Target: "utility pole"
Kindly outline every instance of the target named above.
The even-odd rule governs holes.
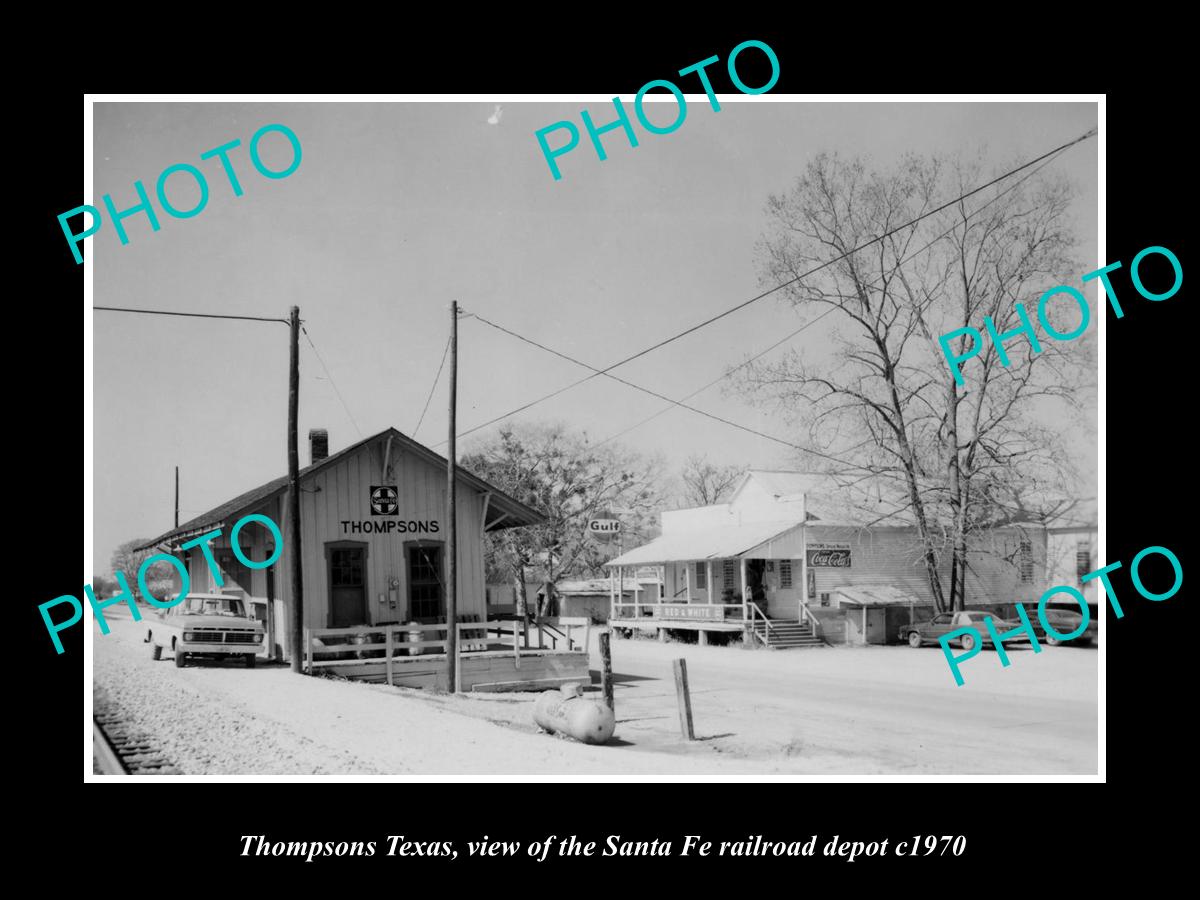
[[[298,306],[292,306],[290,312],[290,353],[288,411],[288,477],[287,508],[288,556],[290,565],[291,609],[289,644],[291,653],[291,668],[294,673],[302,673],[304,653],[303,616],[303,593],[299,499],[298,410],[299,373],[298,369],[300,321]]]
[[[175,493],[174,516],[174,527],[178,529],[179,523],[179,467],[175,466]]]
[[[457,641],[456,563],[457,559],[456,536],[456,394],[457,372],[457,329],[458,309],[456,300],[450,303],[451,319],[449,362],[449,424],[447,470],[446,582],[447,656],[447,677],[448,691],[454,694],[457,690],[456,677]]]

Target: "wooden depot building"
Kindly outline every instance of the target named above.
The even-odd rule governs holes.
[[[324,670],[349,677],[420,687],[444,687],[447,671],[444,566],[447,459],[391,427],[330,455],[327,432],[317,428],[309,433],[311,463],[299,472],[305,647],[288,647],[291,549],[286,543],[278,562],[267,569],[251,570],[236,559],[229,542],[231,526],[246,514],[259,513],[277,523],[285,536],[286,475],[252,489],[150,541],[144,546],[185,558],[193,592],[223,592],[241,596],[267,629],[268,657],[283,661],[300,652],[310,675]],[[537,689],[573,681],[590,681],[587,652],[573,644],[552,651],[529,646],[528,633],[514,622],[487,621],[483,534],[543,522],[543,515],[467,471],[458,468],[456,589],[460,653],[457,662],[459,689]],[[267,559],[274,551],[270,530],[255,523],[244,526],[238,540],[250,559]],[[222,534],[209,545],[225,581],[219,588],[199,546],[183,552],[180,545],[220,527]]]

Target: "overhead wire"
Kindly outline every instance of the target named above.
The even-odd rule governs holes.
[[[764,439],[862,471],[871,471],[871,469],[827,453],[797,444],[689,405],[687,400],[786,342],[836,309],[832,307],[767,348],[681,400],[676,400],[611,373],[611,368],[602,370],[496,323],[477,313],[467,313],[465,317],[474,318],[486,325],[553,355],[590,370],[593,374],[560,390],[560,393],[579,383],[601,375],[636,390],[667,401],[670,405],[637,425],[639,425],[677,406]],[[1037,168],[964,217],[964,222],[975,216],[1053,161],[1052,155]],[[963,222],[956,222],[951,228],[938,235],[896,264],[903,265],[955,231]],[[600,442],[597,447],[639,426],[635,426]],[[844,453],[865,445],[869,439],[840,452]],[[874,473],[888,477],[901,477],[888,473]]]
[[[416,426],[411,435],[415,438],[420,428],[440,379],[450,346],[450,338],[448,337],[446,342],[441,360],[438,369]]]
[[[463,437],[555,397],[583,383],[644,356],[722,319],[799,281],[930,217],[1036,164],[1096,135],[1096,129],[1092,129],[1080,136],[1032,159],[898,226],[773,287],[608,366],[603,369],[592,369],[592,374],[465,431],[456,436]]]
[[[831,307],[756,354],[743,361],[684,397],[683,401],[690,400],[789,341],[836,310],[836,305]],[[897,267],[905,264],[957,230],[962,223],[972,218],[1035,175],[1058,157],[1053,156],[976,209],[967,214],[963,219],[898,262]],[[617,433],[599,442],[594,446],[602,446],[631,432],[677,407],[679,403],[673,402],[652,415]],[[882,279],[876,278],[864,286],[868,288],[876,286]]]
[[[301,323],[301,329],[309,343],[317,359],[325,372],[338,399],[360,438],[364,436],[348,406],[343,398],[329,369],[315,345],[305,326]]]
[[[280,322],[284,324],[290,324],[288,319],[224,314],[201,313],[157,310],[103,306],[92,306],[93,310],[155,315],[210,318],[270,322]]]

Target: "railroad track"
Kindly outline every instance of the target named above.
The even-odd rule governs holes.
[[[110,704],[101,704],[98,699],[94,704],[93,727],[93,741],[94,773],[105,775],[153,775],[182,773],[170,760],[154,747],[151,741],[143,734],[130,726]]]

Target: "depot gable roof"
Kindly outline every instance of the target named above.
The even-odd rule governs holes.
[[[233,523],[240,514],[249,511],[286,491],[288,478],[284,475],[237,496],[134,549],[142,550],[193,537]],[[490,493],[488,506],[490,517],[484,531],[491,531],[543,523],[546,519],[540,512],[510,496],[467,470],[457,467],[459,481],[476,491]],[[324,469],[378,441],[389,438],[418,458],[444,468],[448,465],[445,458],[392,427],[334,453],[300,470],[298,479],[302,483]]]

